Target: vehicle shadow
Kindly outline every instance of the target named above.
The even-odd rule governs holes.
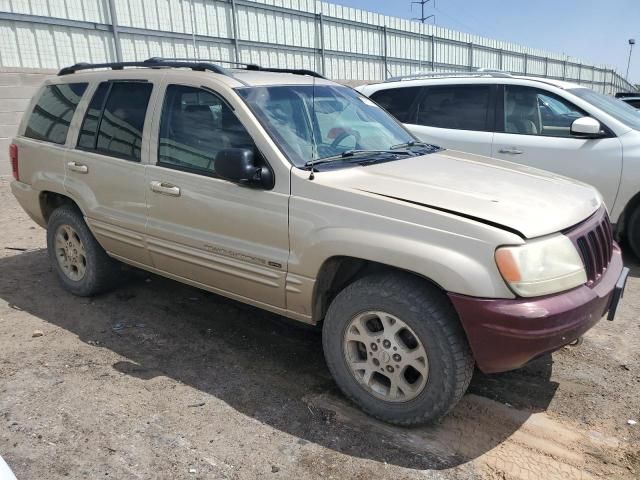
[[[320,331],[312,328],[302,328],[278,316],[160,277],[137,271],[124,274],[122,285],[114,292],[91,299],[77,298],[63,291],[50,268],[45,250],[36,250],[0,259],[0,296],[13,308],[22,310],[75,334],[85,343],[110,349],[126,359],[112,365],[117,371],[146,380],[163,375],[199,389],[203,393],[217,397],[239,412],[305,441],[312,442],[345,454],[414,469],[446,469],[473,460],[499,445],[521,427],[531,414],[547,408],[558,386],[551,380],[552,362],[549,354],[518,371],[500,375],[475,374],[468,396],[438,425],[415,428],[398,428],[371,419],[352,406],[337,390],[324,363]]]

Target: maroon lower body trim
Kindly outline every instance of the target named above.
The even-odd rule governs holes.
[[[449,296],[460,318],[478,367],[485,373],[493,373],[516,369],[542,354],[554,351],[575,340],[596,324],[608,310],[614,288],[623,268],[621,252],[618,246],[614,244],[611,262],[597,285],[590,287],[584,285],[569,291],[544,297],[507,299],[486,299],[450,293]]]

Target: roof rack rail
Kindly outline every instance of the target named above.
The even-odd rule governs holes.
[[[487,69],[480,68],[479,70],[468,72],[419,72],[414,74],[392,77],[384,81],[387,82],[396,82],[406,80],[410,80],[426,78],[436,78],[459,77],[484,77],[507,78],[514,77],[511,73],[507,71]]]
[[[226,60],[153,57],[143,61],[115,62],[94,64],[88,63],[80,63],[67,67],[61,69],[57,74],[60,76],[72,74],[78,71],[104,68],[108,68],[114,70],[121,70],[127,67],[163,68],[190,68],[196,71],[209,71],[234,78],[232,74],[217,63],[221,63],[242,66],[247,70],[280,73],[287,73],[299,75],[305,75],[325,79],[322,75],[312,70],[263,67],[255,64],[230,61]]]
[[[57,74],[60,76],[72,74],[78,71],[94,69],[107,68],[114,70],[121,70],[126,67],[135,67],[158,68],[164,67],[183,68],[190,68],[197,71],[209,71],[220,74],[230,76],[228,72],[221,66],[211,63],[195,61],[177,61],[152,58],[142,61],[116,62],[94,64],[88,63],[80,63],[67,67],[61,69]]]
[[[245,67],[246,70],[257,71],[280,73],[289,73],[299,75],[305,75],[323,79],[325,79],[324,76],[314,71],[306,69],[291,69],[285,68],[265,67],[252,63],[238,62],[229,60],[213,59],[204,59],[174,58],[155,57],[148,59],[159,62],[185,61],[208,62],[216,64],[221,63],[230,64],[228,65]]]

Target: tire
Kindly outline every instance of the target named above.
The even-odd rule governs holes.
[[[636,207],[634,211],[631,214],[628,221],[626,229],[626,239],[629,246],[636,258],[640,259],[640,207]]]
[[[323,326],[323,345],[326,362],[337,384],[344,394],[368,414],[388,423],[407,426],[434,422],[446,415],[463,396],[470,382],[474,368],[474,361],[456,313],[447,296],[434,286],[410,274],[373,274],[355,281],[338,294],[329,307]],[[364,351],[362,339],[370,340],[374,338]],[[375,368],[366,385],[364,377]],[[351,364],[364,370],[355,372]],[[385,328],[382,332],[375,330],[381,325]],[[394,384],[403,386],[394,389]],[[394,373],[388,373],[389,366]]]
[[[92,235],[87,226],[80,211],[72,205],[63,205],[52,212],[48,221],[47,230],[47,247],[52,266],[64,288],[75,295],[85,297],[102,293],[112,288],[115,284],[119,270],[117,262],[108,256]]]

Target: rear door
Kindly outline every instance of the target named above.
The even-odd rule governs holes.
[[[281,308],[285,306],[285,278],[289,251],[288,228],[289,179],[276,183],[287,188],[277,187],[271,190],[241,186],[216,176],[214,160],[220,151],[230,148],[248,148],[267,165],[233,106],[220,94],[199,84],[186,82],[167,84],[154,125],[154,164],[149,166],[146,175],[148,210],[147,239],[154,266],[169,275],[241,300]]]
[[[81,125],[75,149],[70,150],[66,159],[65,189],[78,204],[84,213],[89,227],[101,245],[112,255],[136,263],[148,265],[150,261],[143,239],[146,217],[145,178],[144,173],[148,142],[145,142],[146,116],[154,91],[154,83],[146,80],[128,80],[124,81],[105,81],[93,86],[88,107]]]
[[[534,87],[515,85],[504,85],[504,93],[500,95],[504,102],[500,109],[497,131],[494,136],[492,156],[498,158],[550,171],[594,185],[600,191],[608,207],[612,209],[617,194],[622,168],[622,147],[619,139],[611,133],[605,138],[591,139],[579,138],[570,133],[571,124],[576,119],[589,114],[567,100],[551,92]]]
[[[407,126],[420,140],[447,148],[487,156],[491,155],[491,147],[493,135],[495,104],[495,85],[489,85],[462,84],[463,85],[442,85],[423,87],[414,110],[406,122]]]

